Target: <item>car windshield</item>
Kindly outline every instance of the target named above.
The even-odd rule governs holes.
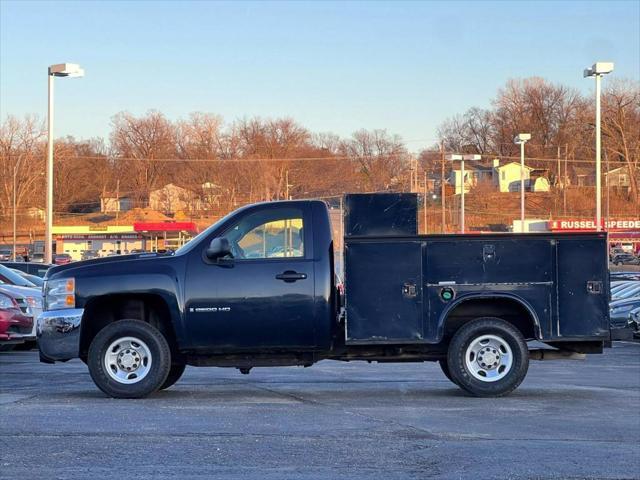
[[[0,265],[0,282],[7,284],[26,287],[36,287],[36,285],[24,278],[20,275],[14,272],[10,269],[3,265]]]

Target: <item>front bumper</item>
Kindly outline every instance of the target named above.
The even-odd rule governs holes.
[[[84,309],[63,309],[43,312],[38,318],[37,323],[37,338],[41,361],[48,363],[56,361],[65,361],[79,356],[80,336],[80,327]]]

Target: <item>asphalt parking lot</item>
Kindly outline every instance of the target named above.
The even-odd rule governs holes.
[[[53,365],[38,364],[36,352],[0,353],[0,479],[60,479],[113,478],[196,479],[213,478],[305,479],[476,478],[603,478],[628,479],[640,477],[640,344],[618,343],[603,356],[590,356],[586,361],[532,362],[527,380],[512,396],[499,399],[468,398],[444,378],[436,364],[380,364],[323,362],[310,368],[255,368],[248,377],[230,369],[189,367],[181,381],[174,387],[145,400],[117,400],[106,398],[92,383],[84,364],[79,361]]]

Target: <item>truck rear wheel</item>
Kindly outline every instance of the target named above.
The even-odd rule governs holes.
[[[120,320],[106,326],[95,337],[91,343],[88,354],[88,368],[94,383],[106,394],[115,398],[142,398],[156,391],[166,382],[171,366],[171,353],[167,342],[163,335],[150,324],[137,320]]]
[[[185,370],[186,366],[185,364],[173,364],[170,369],[169,373],[165,381],[160,388],[160,390],[168,389],[176,383],[180,379],[183,374]]]
[[[499,318],[484,317],[473,320],[462,327],[456,332],[449,345],[447,361],[452,380],[464,390],[472,395],[480,397],[496,397],[508,394],[520,385],[526,375],[528,368],[529,357],[527,345],[520,331],[509,323]]]

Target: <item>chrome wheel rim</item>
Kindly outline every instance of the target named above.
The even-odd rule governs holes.
[[[508,343],[501,337],[494,335],[483,335],[473,340],[466,349],[465,358],[465,362],[467,370],[474,378],[483,382],[494,382],[503,379],[511,370],[513,363],[513,356],[512,351]]]
[[[142,381],[148,374],[151,368],[152,362],[152,358],[150,350],[146,343],[135,337],[123,337],[112,342],[105,352],[104,361],[104,367],[110,378],[121,384],[133,384]]]

